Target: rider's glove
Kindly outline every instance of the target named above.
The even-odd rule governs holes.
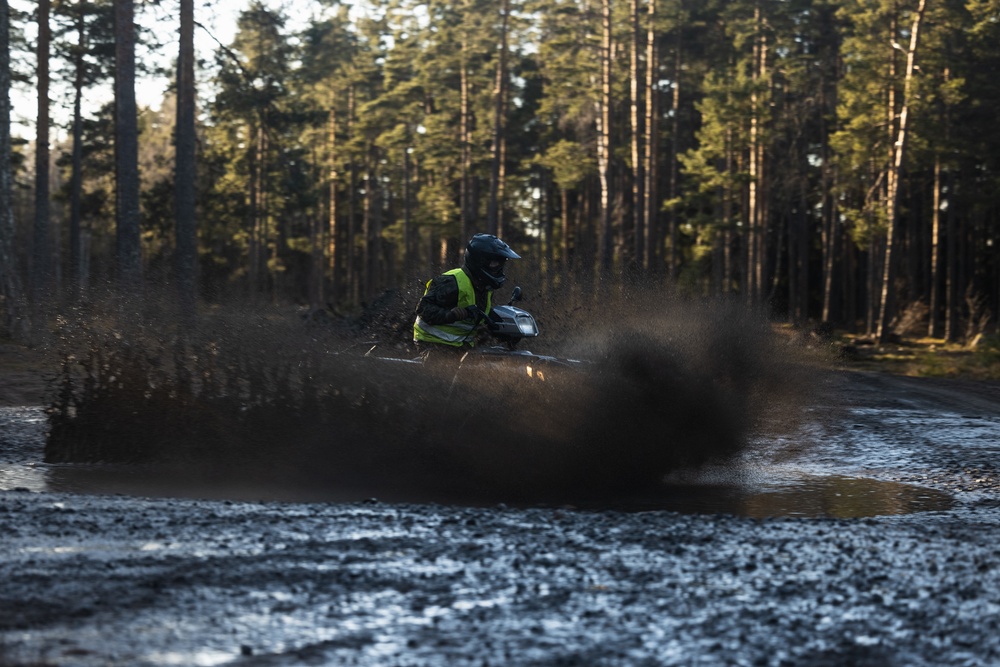
[[[455,321],[464,320],[476,320],[482,317],[482,312],[477,305],[471,305],[466,307],[454,307],[450,312]]]

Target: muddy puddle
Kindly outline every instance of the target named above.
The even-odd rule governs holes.
[[[689,514],[726,514],[753,518],[786,517],[816,518],[823,517],[844,519],[907,514],[950,510],[954,505],[954,497],[944,492],[903,483],[834,475],[830,476],[802,476],[798,479],[772,480],[761,487],[747,488],[737,484],[697,483],[666,484],[657,496],[621,503],[621,510],[649,510],[662,509]]]
[[[583,510],[649,511],[662,510],[691,514],[723,514],[749,517],[856,518],[951,510],[954,504],[953,496],[937,490],[897,482],[777,465],[769,465],[759,462],[669,478],[655,493],[611,502],[568,504]],[[52,464],[41,463],[40,438],[26,438],[13,447],[6,443],[0,455],[0,490],[24,489],[32,491],[219,500],[281,502],[354,502],[374,497],[387,502],[455,503],[455,499],[432,493],[397,495],[384,488],[376,489],[368,481],[336,488],[303,485],[287,479],[278,481],[264,477],[234,480],[224,474],[194,474],[188,468],[132,465]],[[41,432],[45,420],[40,411],[5,409],[2,416],[6,426],[17,424]],[[459,504],[477,505],[467,500]]]
[[[587,510],[649,511],[664,510],[690,514],[724,514],[749,517],[855,518],[949,510],[955,503],[950,495],[940,491],[902,483],[855,477],[804,475],[794,479],[769,480],[749,487],[737,482],[668,482],[654,494],[612,502],[578,503],[569,506]],[[235,483],[230,480],[192,479],[181,471],[147,467],[64,464],[27,464],[0,468],[0,489],[22,488],[36,491],[253,501],[304,502],[352,502],[369,498],[362,486],[354,489],[292,488],[260,480]],[[393,497],[379,494],[378,499],[394,502],[448,502],[444,497]]]

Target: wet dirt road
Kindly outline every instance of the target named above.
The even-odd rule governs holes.
[[[0,415],[0,665],[994,665],[1000,662],[1000,393],[995,385],[831,373],[828,397],[808,408],[808,419],[793,432],[761,436],[737,466],[674,482],[673,495],[711,496],[711,488],[728,497],[726,503],[676,506],[687,511],[586,511],[561,508],[476,508],[379,502],[303,503],[202,500],[52,492],[60,467],[32,464],[40,446],[40,411],[7,408]]]

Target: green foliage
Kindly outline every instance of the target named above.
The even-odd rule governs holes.
[[[545,153],[534,160],[544,168],[552,170],[555,182],[563,189],[573,189],[579,186],[584,179],[596,172],[596,159],[577,143],[563,139],[548,147]]]
[[[603,212],[597,180],[597,146],[601,76],[602,3],[592,0],[510,0],[505,35],[501,3],[478,0],[377,0],[361,8],[326,1],[294,30],[283,8],[256,0],[240,14],[235,37],[200,74],[207,93],[199,102],[198,189],[200,277],[208,293],[231,289],[351,308],[401,279],[402,272],[439,263],[443,249],[461,248],[461,233],[485,226],[492,187],[497,186],[504,236],[537,247],[545,258],[545,279],[554,282],[568,265],[592,266]],[[752,272],[759,274],[762,297],[782,304],[791,285],[790,266],[802,267],[814,314],[823,271],[851,255],[852,284],[837,289],[876,300],[865,270],[887,227],[885,202],[915,0],[790,0],[786,2],[658,0],[652,17],[647,2],[638,2],[637,113],[644,116],[647,94],[653,97],[655,132],[639,137],[642,150],[654,149],[650,275],[679,278],[682,288],[701,294],[743,288]],[[932,201],[930,189],[939,170],[941,224],[950,215],[970,246],[966,276],[974,291],[993,291],[1000,271],[990,246],[998,223],[994,192],[1000,180],[1000,136],[995,129],[1000,90],[994,73],[1000,69],[1000,12],[996,0],[947,0],[928,6],[908,108],[908,154],[902,172],[902,229],[916,288],[905,298],[926,298]],[[637,261],[632,112],[633,29],[630,3],[612,2],[611,151],[608,200],[615,255],[610,281]],[[172,98],[145,113],[141,149],[144,256],[149,264],[166,268],[172,252]],[[84,227],[93,236],[94,271],[108,272],[114,244],[112,110],[107,107],[84,122]],[[86,90],[108,75],[109,1],[55,2],[56,44],[64,80],[82,58]],[[646,29],[654,28],[655,61],[647,63]],[[838,223],[836,243],[827,242],[832,218]],[[80,43],[76,20],[82,16],[87,39]],[[497,81],[503,54],[507,79]]]

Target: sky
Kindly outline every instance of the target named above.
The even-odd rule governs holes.
[[[250,0],[195,0],[195,21],[203,26],[195,28],[195,45],[198,59],[210,59],[217,48],[217,41],[229,45],[235,36],[236,20],[241,10],[248,5]],[[136,14],[138,22],[152,30],[163,44],[154,53],[141,46],[137,47],[136,61],[155,64],[163,68],[170,68],[178,52],[177,33],[177,0],[165,0],[160,7],[146,6]],[[12,116],[12,133],[28,139],[34,138],[34,122],[37,115],[37,95],[32,85],[21,85],[11,90]],[[53,121],[51,139],[53,143],[65,136],[67,130],[54,125],[68,125],[72,110],[71,89],[57,80],[56,63],[51,64],[53,83],[50,92],[50,111]],[[166,77],[149,77],[136,82],[136,96],[138,105],[158,108],[169,83]],[[296,20],[306,21],[317,9],[317,4],[308,0],[264,0],[267,6],[284,8],[292,23],[288,28],[293,29]],[[110,83],[90,89],[85,94],[85,114],[91,113],[113,99],[113,92]],[[36,3],[32,0],[11,0],[11,6],[22,11],[32,11]],[[25,36],[33,46],[38,28],[33,24],[24,25]],[[23,66],[24,71],[34,72],[36,60],[33,52]]]

